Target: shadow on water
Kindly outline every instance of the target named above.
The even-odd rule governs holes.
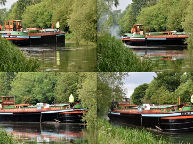
[[[86,143],[87,140],[86,139],[84,136],[84,131],[86,131],[85,125],[75,124],[69,124],[49,123],[42,123],[44,124],[36,123],[0,123],[0,127],[6,130],[9,134],[13,134],[14,137],[19,140],[28,142],[32,141],[40,143],[44,142],[65,143],[77,143],[75,144],[82,143]]]
[[[134,129],[143,130],[143,129],[151,133],[155,136],[155,138],[159,139],[162,138],[166,140],[168,142],[176,144],[178,143],[183,144],[192,144],[193,142],[193,136],[192,138],[193,132],[176,133],[171,133],[161,132],[157,130],[153,129],[147,129],[143,127],[131,125],[124,123],[123,123],[119,121],[110,121],[110,122],[113,126],[118,127],[120,126],[124,128]]]
[[[30,57],[34,57],[40,60],[41,64],[40,72],[41,71],[60,71],[71,72],[96,71],[96,48],[93,46],[81,45],[77,47],[76,44],[72,43],[67,43],[66,42],[65,47],[54,47],[56,46],[48,47],[38,46],[32,47],[34,46],[28,47],[20,47],[21,50],[27,53]]]

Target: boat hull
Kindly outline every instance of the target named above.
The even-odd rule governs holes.
[[[155,38],[156,39],[150,38],[139,39],[135,38],[137,39],[133,39],[127,38],[129,39],[122,39],[123,43],[128,44],[126,45],[137,46],[149,46],[164,45],[184,45],[185,43],[185,38],[159,38],[161,39]]]
[[[186,132],[193,131],[193,115],[183,115],[180,113],[176,113],[180,115],[178,116],[173,116],[169,117],[165,116],[157,116],[156,114],[153,116],[147,116],[149,117],[144,116],[141,114],[134,114],[118,113],[114,113],[110,112],[108,115],[111,121],[129,125],[142,126],[146,128],[156,129],[156,130],[165,132],[176,133]]]
[[[51,122],[68,123],[82,123],[82,121],[83,113],[69,113],[65,114],[61,113],[50,113],[32,112],[24,112],[20,113],[21,112],[17,113],[1,113],[0,116],[0,122]]]
[[[7,35],[3,34],[2,37],[8,40],[9,40],[16,45],[21,46],[28,46],[26,45],[35,46],[39,45],[52,46],[64,46],[65,44],[65,34],[59,33],[57,34],[37,34],[36,36],[36,34],[24,36],[16,35]]]

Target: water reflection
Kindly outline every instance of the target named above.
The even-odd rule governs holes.
[[[131,49],[134,53],[142,58],[148,59],[147,58],[152,60],[152,64],[154,65],[154,71],[169,71],[175,69],[175,70],[177,69],[179,70],[181,66],[183,71],[183,61],[187,59],[187,51],[186,49],[187,45],[171,45],[163,46],[165,45],[162,45],[158,46],[126,46]]]
[[[86,143],[85,136],[84,138],[83,131],[85,131],[85,125],[75,124],[66,124],[52,123],[48,124],[32,123],[0,123],[0,127],[1,127],[7,131],[9,133],[15,135],[13,136],[19,140],[30,141],[41,142],[45,142],[72,143],[82,143],[82,142]]]
[[[73,43],[66,43],[65,47],[20,47],[20,49],[28,54],[29,56],[34,57],[40,60],[41,62],[41,71],[58,71],[73,72],[92,71],[96,71],[96,48],[92,46],[85,46],[87,45],[79,46],[78,47]]]

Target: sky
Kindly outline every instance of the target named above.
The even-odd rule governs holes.
[[[119,0],[119,6],[117,8],[113,7],[114,10],[118,10],[121,9],[122,11],[125,10],[125,9],[128,5],[129,4],[133,1],[131,0]],[[6,8],[10,9],[12,4],[18,0],[7,0],[6,6],[0,6],[0,8]]]
[[[10,9],[13,3],[14,3],[18,0],[7,0],[6,5],[5,6],[1,6],[0,4],[0,8],[5,8]]]
[[[113,7],[113,10],[121,10],[121,11],[125,10],[128,5],[132,3],[132,0],[119,0],[119,5],[116,9],[116,7]]]
[[[130,76],[128,76],[124,79],[124,83],[123,88],[125,89],[126,97],[128,97],[129,98],[132,94],[133,93],[135,88],[140,85],[146,83],[150,83],[154,78],[155,76],[156,78],[156,73],[152,72],[130,72],[129,75]]]

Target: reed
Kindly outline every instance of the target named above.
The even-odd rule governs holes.
[[[16,144],[17,143],[14,139],[12,135],[8,135],[8,133],[4,130],[0,129],[0,144]]]
[[[107,120],[99,119],[98,122],[98,143],[101,144],[144,144],[163,144],[170,143],[168,142],[162,138],[158,138],[153,135],[152,133],[148,132],[145,130],[131,129],[127,128],[123,128],[119,126],[114,126],[110,124]]]

